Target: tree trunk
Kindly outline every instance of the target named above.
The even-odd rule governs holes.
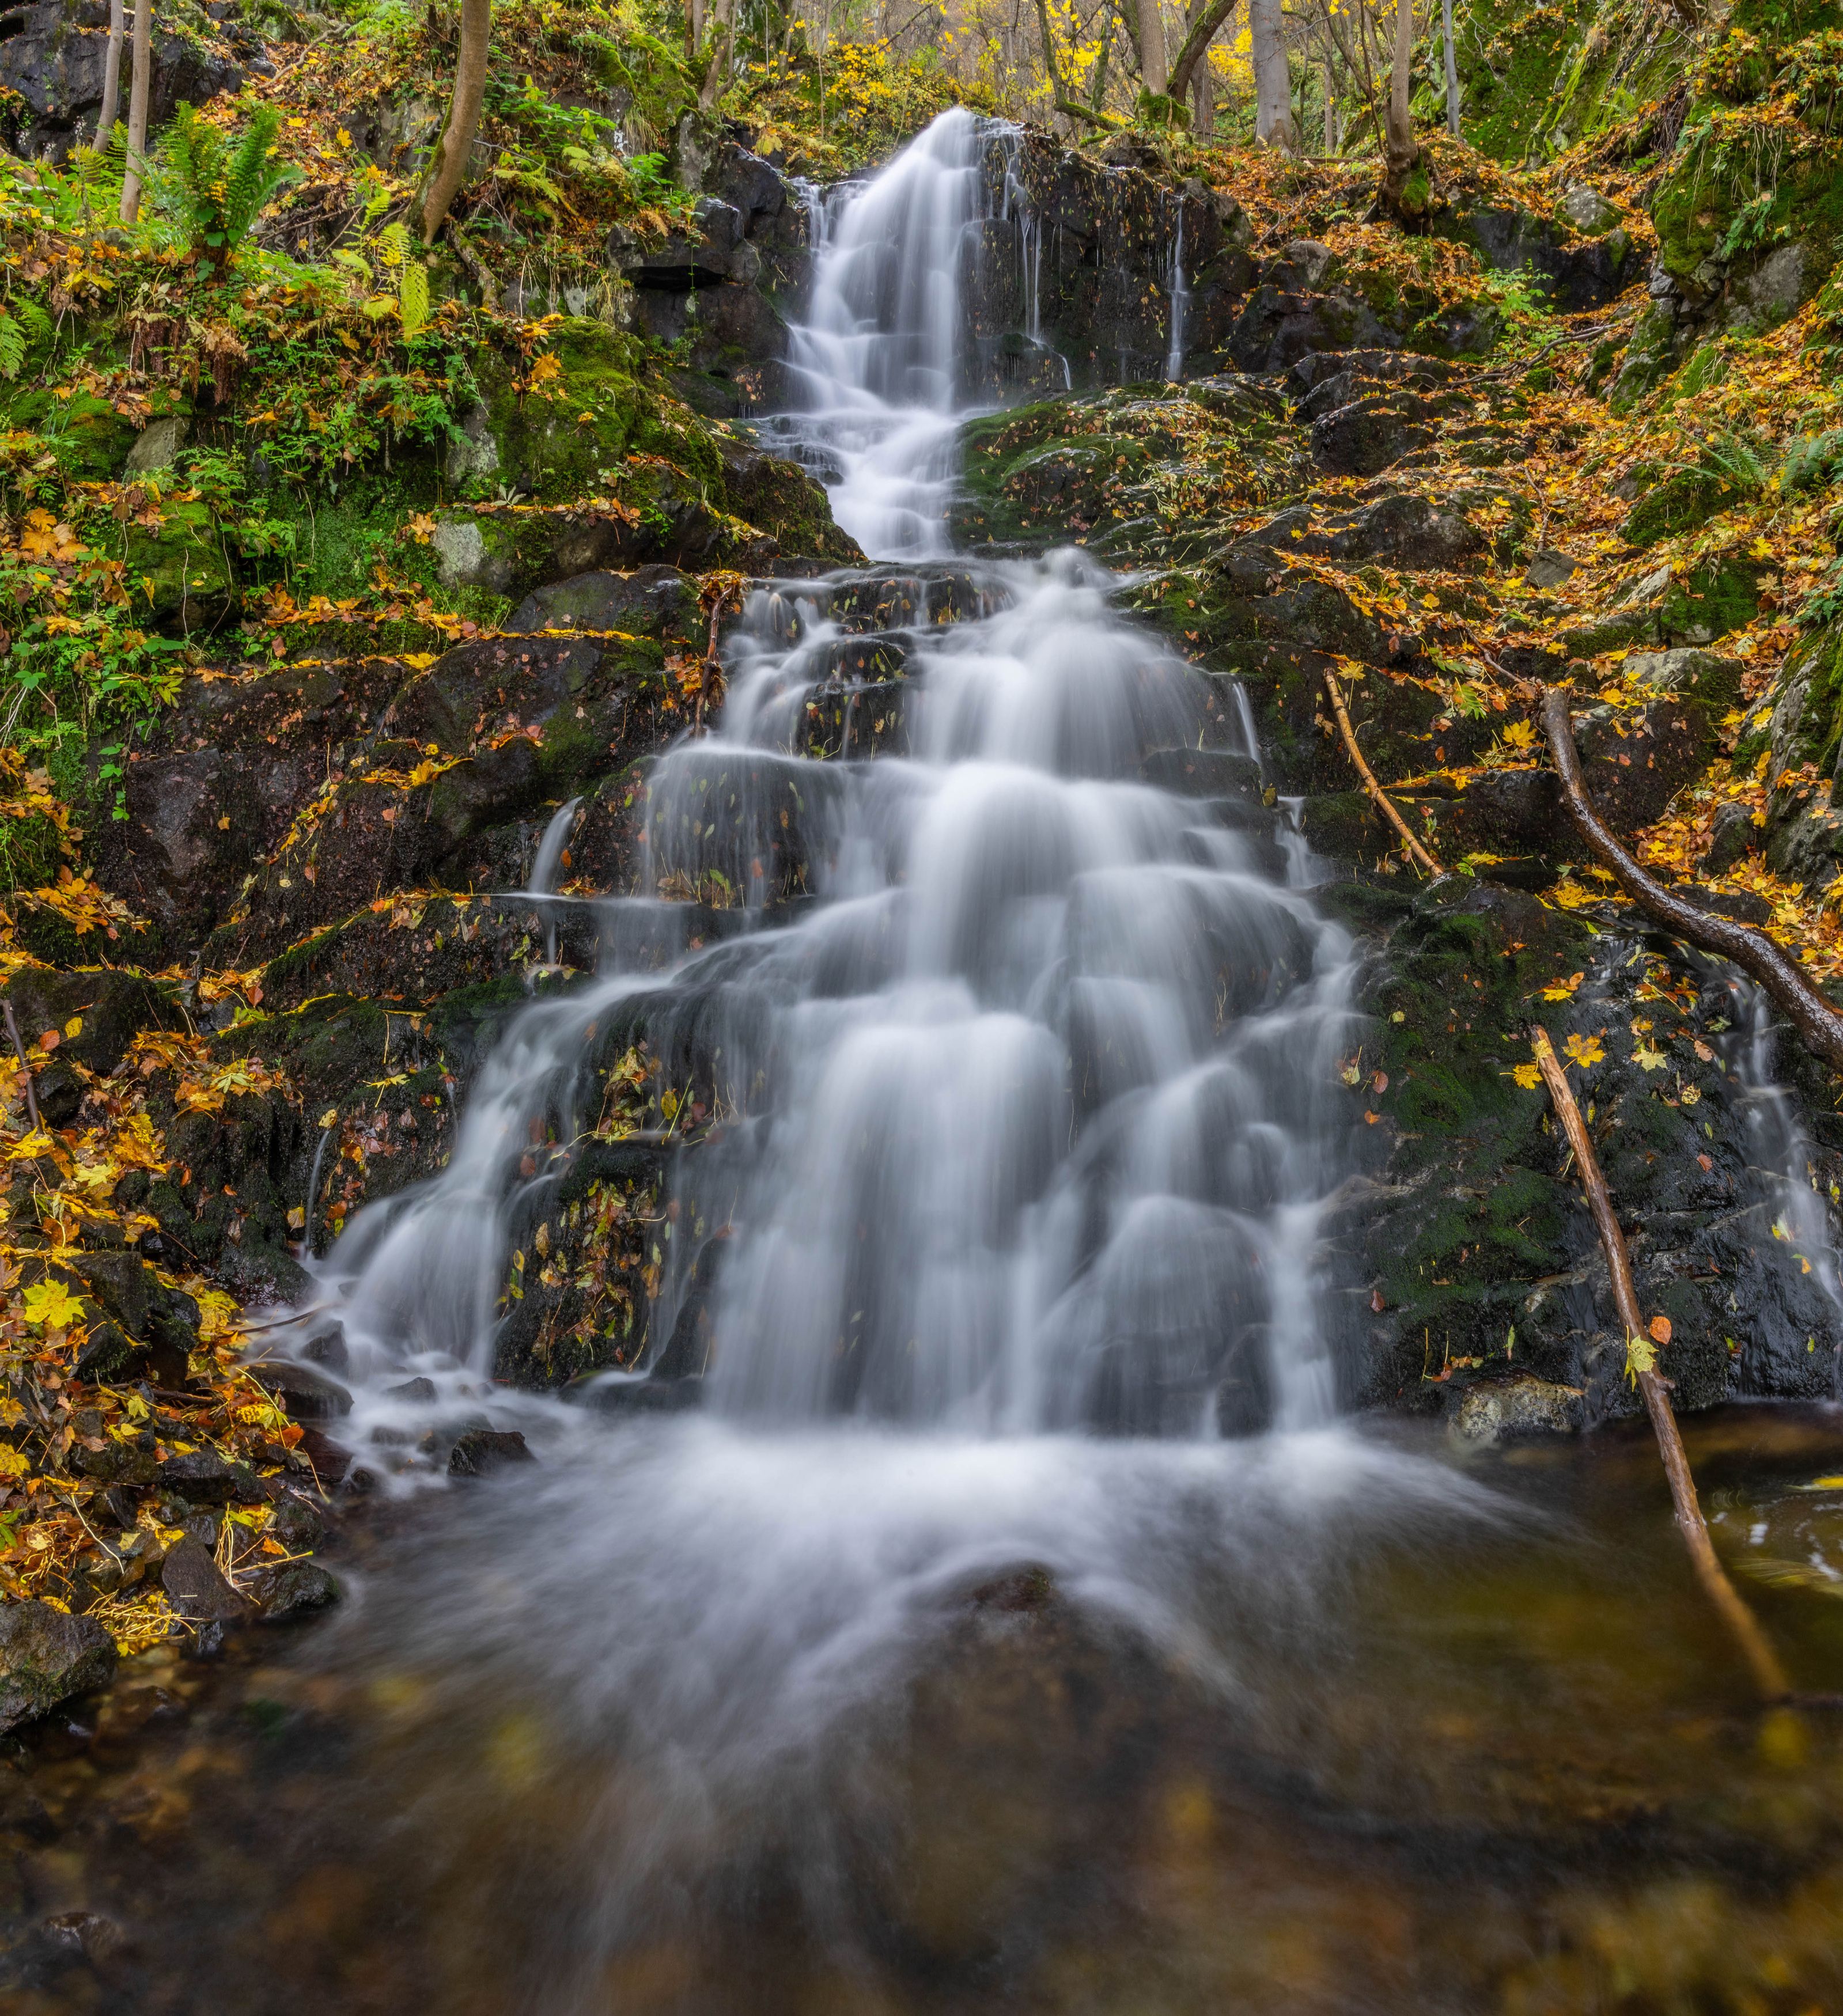
[[[1205,60],[1209,46],[1218,28],[1233,11],[1236,0],[1207,0],[1188,28],[1177,59],[1170,70],[1167,88],[1171,99],[1181,102],[1189,93],[1194,78],[1207,70]]]
[[[1426,208],[1425,199],[1409,195],[1409,179],[1421,162],[1421,150],[1415,135],[1410,106],[1413,34],[1413,0],[1398,0],[1389,93],[1384,136],[1384,176],[1381,194],[1384,207],[1405,220],[1419,216]]]
[[[1168,88],[1167,53],[1159,0],[1136,0],[1142,72],[1145,91],[1156,96],[1165,95]]]
[[[1256,139],[1261,143],[1290,153],[1297,150],[1298,137],[1293,115],[1288,58],[1284,38],[1281,0],[1250,0],[1250,26],[1257,99]]]
[[[705,24],[705,9],[702,0],[687,0],[686,12],[686,52],[687,57],[694,58],[702,40]]]
[[[132,37],[133,64],[127,139],[127,164],[121,200],[120,218],[124,224],[133,224],[138,218],[144,175],[150,92],[152,0],[137,0]]]
[[[463,0],[455,85],[449,113],[424,202],[422,225],[424,244],[432,244],[463,181],[478,127],[486,79],[491,27],[491,0]]]
[[[110,0],[110,30],[105,61],[103,95],[95,143],[99,152],[107,146],[119,114],[120,77],[125,25],[124,0]]]
[[[1442,21],[1443,48],[1447,104],[1447,121],[1449,134],[1456,139],[1460,135],[1460,95],[1455,52],[1453,24],[1452,0],[1442,0]]]
[[[1198,64],[1192,80],[1192,132],[1205,139],[1214,135],[1214,82],[1206,60]]]
[[[714,107],[727,86],[733,56],[735,0],[715,0],[714,13],[715,28],[706,73],[700,90],[699,103],[705,110]]]
[[[1066,88],[1061,69],[1054,30],[1048,11],[1048,0],[1037,0],[1037,9],[1045,71],[1050,88],[1052,105],[1059,109],[1069,102],[1071,95]]]
[[[1337,140],[1333,94],[1333,75],[1331,61],[1327,55],[1323,70],[1324,106],[1323,110],[1324,152],[1327,158],[1335,156],[1337,151]]]

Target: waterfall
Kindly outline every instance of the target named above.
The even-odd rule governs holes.
[[[1182,380],[1185,359],[1185,324],[1191,293],[1184,268],[1184,199],[1181,193],[1173,200],[1175,218],[1167,279],[1167,290],[1169,317],[1169,337],[1165,376],[1170,382]]]
[[[667,751],[650,780],[640,908],[694,892],[748,920],[659,974],[606,970],[583,992],[533,1005],[489,1062],[468,1104],[449,1168],[431,1187],[361,1214],[330,1258],[355,1363],[474,1379],[491,1370],[510,1226],[567,1168],[607,1031],[642,1032],[661,1068],[730,1123],[676,1168],[650,1365],[694,1292],[711,1345],[701,1371],[706,1406],[741,1422],[810,1423],[844,1415],[986,1435],[1084,1429],[1186,1436],[1323,1423],[1335,1409],[1320,1250],[1322,1215],[1355,1157],[1339,1055],[1352,1046],[1350,942],[1295,884],[1305,859],[1261,799],[1261,767],[1245,694],[1210,682],[1113,605],[1111,578],[1078,552],[974,569],[939,558],[960,397],[961,263],[979,207],[984,127],[950,113],[875,178],[826,206],[810,322],[793,337],[809,403],[793,426],[832,450],[839,515],[891,567],[757,588],[725,646],[729,695],[714,732]],[[532,886],[549,880],[568,827],[566,806],[546,833]]]
[[[845,189],[809,215],[818,229],[809,319],[790,331],[789,363],[807,408],[781,429],[802,457],[828,478],[836,520],[871,554],[921,559],[945,552],[941,519],[952,479],[954,442],[965,355],[962,290],[965,268],[976,251],[989,123],[960,108],[944,114],[871,182]]]

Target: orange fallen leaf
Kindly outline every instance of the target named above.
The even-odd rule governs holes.
[[[1661,1345],[1669,1343],[1672,1332],[1672,1327],[1668,1318],[1661,1314],[1651,1318],[1648,1325],[1649,1334],[1654,1342]]]

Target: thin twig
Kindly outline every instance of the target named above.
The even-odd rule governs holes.
[[[1699,1581],[1737,1642],[1763,1695],[1769,1701],[1782,1701],[1792,1692],[1787,1676],[1758,1622],[1736,1590],[1713,1548],[1664,1377],[1655,1370],[1648,1328],[1639,1311],[1628,1250],[1585,1123],[1547,1034],[1538,1027],[1531,1035],[1535,1055],[1571,1147],[1608,1265],[1615,1308],[1628,1340],[1628,1368],[1637,1384],[1660,1449],[1679,1525]]]
[[[5,1026],[19,1059],[25,1097],[34,1132],[41,1130],[42,1122],[35,1096],[32,1073],[19,1031],[11,1002],[0,1003],[0,1009],[3,1009]]]
[[[1347,754],[1358,772],[1368,795],[1398,830],[1411,858],[1431,874],[1437,877],[1444,872],[1438,862],[1413,833],[1405,819],[1380,784],[1361,751],[1336,677],[1328,671],[1324,675],[1325,683]]]
[[[1843,1017],[1804,974],[1793,955],[1765,934],[1701,909],[1667,890],[1638,864],[1601,820],[1587,794],[1574,740],[1567,691],[1552,686],[1543,688],[1541,714],[1568,812],[1590,848],[1632,900],[1681,939],[1738,965],[1758,982],[1812,1049],[1836,1067],[1843,1070]]]

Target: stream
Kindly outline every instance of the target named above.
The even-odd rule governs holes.
[[[429,1184],[362,1213],[321,1262],[374,1480],[331,1622],[234,1640],[214,1664],[164,1647],[131,1661],[96,1718],[41,1729],[0,1778],[0,1910],[23,1928],[0,1959],[0,1990],[22,2014],[437,2011],[465,2016],[893,2016],[907,2012],[1805,2011],[1843,2007],[1843,1715],[1758,1709],[1685,1568],[1653,1449],[1636,1431],[1467,1455],[1432,1426],[1341,1416],[1342,1214],[1367,1178],[1364,1129],[1338,1075],[1361,1030],[1354,945],[1312,902],[1318,867],[1264,785],[1246,711],[1114,606],[1115,581],[1079,553],[972,563],[947,545],[956,427],[976,397],[960,307],[990,131],[950,113],[871,181],[823,204],[812,309],[791,355],[806,398],[769,431],[825,477],[869,568],[758,586],[723,646],[729,692],[713,730],[670,750],[651,778],[640,893],[609,901],[595,978],[525,1010],[471,1093],[449,1165]],[[523,1226],[587,1125],[598,1067],[640,1037],[722,1124],[674,1167],[650,1359],[557,1400],[490,1385],[500,1287]],[[1728,1409],[1686,1424],[1717,1536],[1803,1686],[1833,1686],[1843,1644],[1843,1421],[1832,1409]],[[417,1454],[429,1422],[481,1414],[523,1432],[538,1460],[446,1489]],[[532,880],[542,896],[563,847],[560,821]]]

